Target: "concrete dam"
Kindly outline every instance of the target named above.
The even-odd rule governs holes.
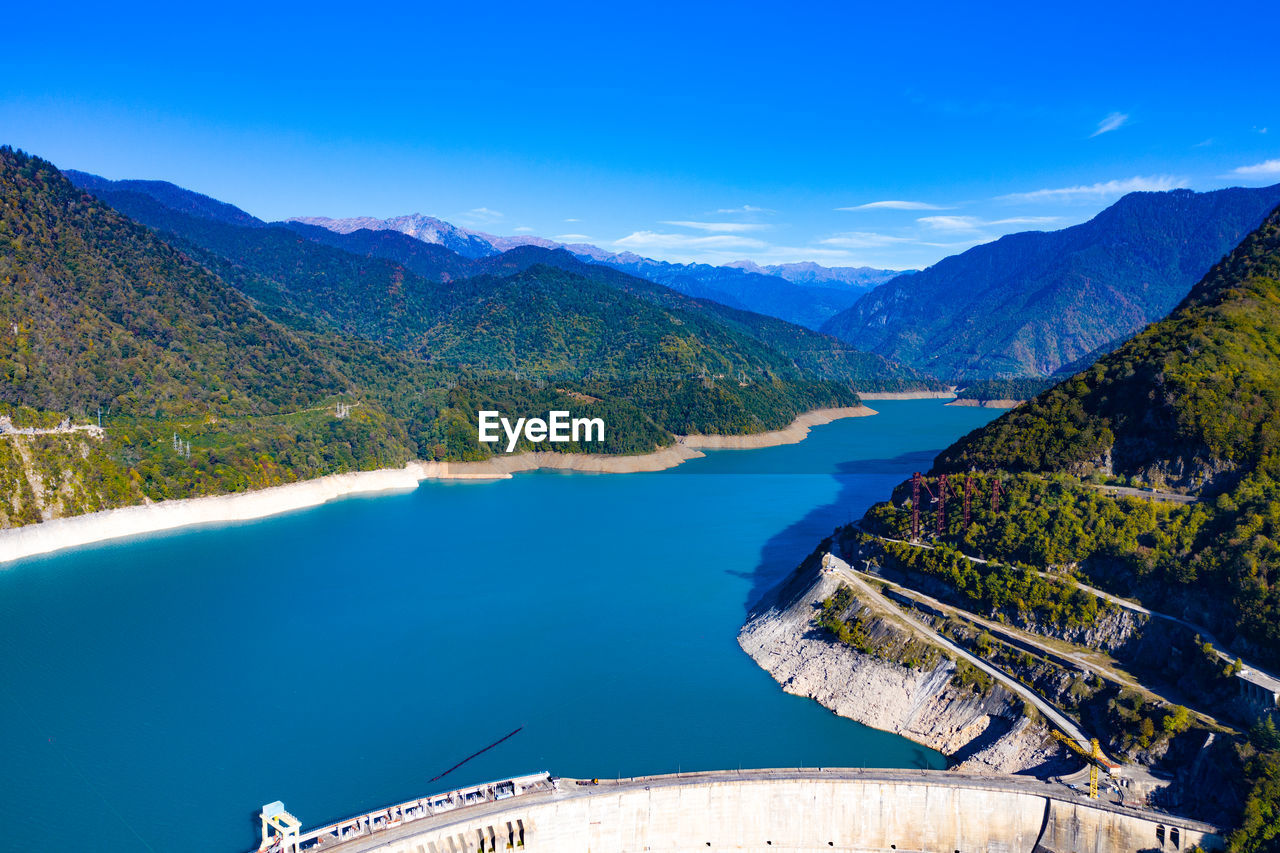
[[[1221,850],[1224,842],[1220,828],[1158,812],[1108,805],[1029,777],[956,774],[948,771],[834,769],[823,768],[707,772],[600,781],[557,779],[545,773],[497,782],[405,803],[305,833],[279,802],[263,808],[264,850],[406,853],[443,853],[521,851],[559,853],[629,853],[633,851],[848,851],[852,853],[975,853],[1175,853],[1192,849]]]

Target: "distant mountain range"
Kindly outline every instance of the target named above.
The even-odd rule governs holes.
[[[685,433],[749,434],[783,427],[802,411],[858,403],[857,389],[938,388],[937,381],[804,327],[687,295],[556,249],[524,246],[474,259],[399,232],[360,229],[348,235],[301,223],[265,223],[223,202],[160,181],[110,181],[81,172],[62,173],[46,161],[0,145],[0,263],[9,286],[0,290],[0,412],[17,425],[47,427],[49,435],[0,441],[0,528],[142,502],[253,489],[338,472],[397,466],[411,459],[478,460],[495,452],[477,437],[477,411],[494,408],[518,419],[565,408],[602,417],[609,426],[601,445],[521,444],[520,450],[645,454]],[[96,419],[101,406],[105,435],[58,431],[59,422]],[[459,237],[440,227],[438,239]]]
[[[361,230],[377,231],[390,230],[405,234],[423,242],[442,246],[464,257],[474,259],[498,254],[503,250],[496,247],[492,238],[453,225],[449,223],[432,217],[415,214],[381,220],[369,217],[358,217],[343,219],[332,219],[324,217],[297,217],[289,221],[322,227],[340,234],[348,234]]]
[[[417,214],[381,219],[362,217],[335,219],[324,217],[294,217],[288,222],[321,227],[346,236],[363,231],[396,231],[426,243],[442,246],[466,258],[477,259],[492,256],[522,246],[535,246],[547,249],[564,249],[583,260],[613,267],[690,295],[765,314],[815,329],[829,318],[851,306],[867,289],[899,275],[899,271],[859,267],[826,267],[810,262],[762,267],[745,260],[722,266],[699,264],[675,264],[646,258],[629,252],[613,253],[587,243],[566,244],[535,236],[499,236],[465,229],[432,217]]]
[[[1058,231],[1016,233],[945,259],[921,272],[900,276],[873,289],[848,310],[828,320],[821,329],[856,346],[911,365],[945,380],[959,382],[993,378],[1046,376],[1090,354],[1109,349],[1150,322],[1163,318],[1205,273],[1280,204],[1280,185],[1256,189],[1236,188],[1204,193],[1181,190],[1129,194],[1085,223]]]
[[[437,242],[427,242],[399,230],[356,229],[346,233],[298,221],[266,223],[223,203],[163,182],[112,181],[68,170],[69,175],[119,211],[172,237],[176,245],[204,256],[211,266],[231,264],[221,275],[265,305],[278,305],[292,312],[325,320],[345,332],[411,349],[433,360],[457,361],[443,341],[453,338],[441,326],[424,338],[424,328],[438,308],[425,302],[428,291],[454,295],[460,288],[438,289],[433,282],[458,283],[517,276],[527,285],[540,276],[555,278],[554,269],[676,312],[696,312],[700,321],[751,339],[784,359],[769,370],[778,376],[796,368],[822,380],[865,391],[938,390],[944,386],[931,377],[805,327],[712,300],[694,297],[563,249],[526,245],[478,258],[466,257]],[[481,330],[460,334],[478,355],[467,364],[478,369],[512,370],[542,375],[572,373],[569,362],[587,363],[581,352],[564,356],[569,360],[557,367],[550,355],[531,348],[485,350],[480,342],[495,330],[482,323]],[[445,223],[419,216],[410,224],[441,239],[462,239]],[[384,292],[399,275],[399,306],[387,311]],[[619,371],[608,359],[595,357],[592,368],[598,377]],[[378,260],[353,273],[344,269],[359,256]],[[574,323],[572,311],[546,320],[552,326]],[[538,312],[525,305],[524,324],[535,325]],[[716,375],[732,375],[742,367],[721,365]],[[578,294],[564,293],[564,305],[581,303]],[[731,349],[743,353],[753,345],[740,342]],[[651,380],[659,377],[655,367],[642,369]],[[335,289],[328,283],[346,280],[345,288]],[[513,309],[522,295],[508,294]],[[201,210],[213,211],[210,217],[187,212]],[[556,310],[539,302],[539,310]]]

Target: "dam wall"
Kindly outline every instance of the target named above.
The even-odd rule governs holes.
[[[326,840],[312,849],[350,853],[378,850],[387,853],[450,853],[517,850],[539,853],[712,850],[815,851],[908,851],[1025,853],[1175,853],[1198,845],[1209,850],[1223,847],[1217,828],[1163,814],[1105,805],[1076,796],[1061,786],[1012,776],[970,776],[944,771],[870,771],[825,769],[741,771],[637,778],[583,785],[574,780],[558,780],[555,788],[430,816],[346,841]]]

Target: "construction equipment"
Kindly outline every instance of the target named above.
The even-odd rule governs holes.
[[[1091,799],[1098,799],[1098,771],[1102,756],[1098,739],[1094,738],[1091,741],[1091,756],[1089,782],[1090,786],[1089,791],[1089,795]]]
[[[1099,769],[1104,768],[1109,771],[1119,766],[1106,758],[1102,752],[1097,738],[1091,739],[1090,744],[1091,749],[1087,752],[1074,739],[1055,729],[1051,733],[1054,738],[1066,746],[1089,764],[1089,798],[1098,799],[1098,784]]]

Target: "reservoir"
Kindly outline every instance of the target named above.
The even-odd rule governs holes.
[[[837,525],[853,519],[958,437],[999,413],[923,400],[870,403],[881,414],[815,427],[803,443],[759,450],[715,451],[667,472],[625,475],[537,472],[489,483],[427,482],[412,493],[351,499],[255,522],[178,530],[25,560],[0,570],[0,806],[6,850],[138,850],[251,850],[261,804],[280,799],[309,826],[463,784],[546,769],[555,774],[609,777],[737,767],[943,767],[943,756],[901,738],[838,718],[812,701],[787,695],[737,647],[736,636],[751,602],[794,567]],[[436,781],[429,781],[517,729],[518,733]]]

